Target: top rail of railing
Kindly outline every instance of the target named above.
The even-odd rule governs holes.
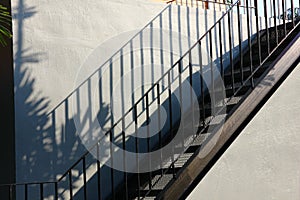
[[[213,4],[217,4],[226,6],[230,7],[232,4],[224,2],[208,0],[171,0],[166,2],[168,4],[176,3],[178,5],[187,5],[191,4],[192,5],[199,6],[198,3],[199,2],[206,3],[209,8],[209,3]],[[245,8],[249,8],[253,9],[255,8],[254,6],[250,6],[242,5],[241,1],[240,0],[239,5],[240,7]]]

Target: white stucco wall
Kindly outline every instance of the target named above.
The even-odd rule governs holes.
[[[296,200],[300,200],[300,136],[299,132],[300,110],[299,98],[300,78],[300,64],[299,64],[246,127],[238,137],[217,162],[189,196],[189,200],[209,199],[210,200],[236,200],[241,199],[250,200],[254,199],[265,200],[280,200],[285,199]]]
[[[156,17],[152,24],[155,30],[164,30],[163,35],[167,36],[172,24],[172,32],[179,34],[173,38],[178,41],[180,35],[181,44],[177,43],[173,45],[174,60],[188,49],[189,41],[193,44],[196,39],[207,31],[223,13],[218,11],[173,6],[163,11],[160,16],[157,16],[166,6],[165,4],[149,1],[137,0],[128,1],[122,0],[101,1],[93,0],[84,1],[74,0],[57,1],[25,0],[12,0],[13,15],[14,50],[15,72],[16,148],[17,182],[56,180],[86,151],[77,134],[74,119],[80,114],[72,112],[72,101],[80,94],[76,91],[68,96],[81,81],[77,82],[76,75],[80,72],[80,80],[85,81],[94,70],[99,69],[99,65],[89,66],[82,71],[79,70],[86,59],[100,44],[105,43],[105,48],[99,57],[104,57],[104,61],[109,58],[128,40],[151,20]],[[120,70],[117,66],[112,71],[108,70],[104,77],[101,90],[103,94],[102,103],[108,104],[110,100],[110,91],[113,87],[112,82],[116,82],[114,77],[111,81],[109,72],[115,77],[120,75]],[[214,49],[212,59],[217,59],[218,53],[218,31],[212,33]],[[229,54],[228,32],[224,27],[221,34],[224,39],[223,52]],[[140,49],[140,34],[133,41],[134,49]],[[85,126],[89,126],[88,122],[94,122],[98,118],[97,114],[89,117]],[[235,47],[238,43],[237,30],[233,29]],[[92,105],[99,109],[99,99],[93,99]],[[247,40],[247,30],[243,28],[243,40]],[[170,63],[170,57],[163,57],[163,63]],[[137,55],[134,61],[135,66],[141,63]],[[246,26],[246,16],[241,16],[243,26]],[[83,101],[87,101],[89,95],[83,93]],[[237,14],[231,22],[236,25],[237,21]],[[127,63],[125,73],[130,70],[130,64]],[[89,90],[94,92],[98,89],[97,85]],[[206,39],[203,43],[203,48],[207,50]],[[157,51],[154,56],[159,57],[161,52]],[[253,23],[251,23],[253,35],[255,32]],[[164,39],[163,44],[168,45],[168,40]],[[115,37],[113,46],[110,39]],[[145,56],[149,63],[150,56]],[[155,38],[161,39],[158,33]],[[227,18],[222,24],[227,24]],[[160,77],[160,71],[155,77]],[[116,55],[113,59],[120,59]],[[160,63],[158,57],[155,62]],[[129,62],[128,57],[123,59]],[[132,30],[133,32],[121,34]],[[97,91],[92,95],[97,96]],[[129,50],[128,45],[124,49]],[[87,86],[88,80],[83,86]],[[195,61],[195,65],[200,64]],[[114,65],[120,62],[116,61]],[[90,175],[94,174],[93,170]]]

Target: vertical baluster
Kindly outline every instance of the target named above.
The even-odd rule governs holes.
[[[145,69],[144,63],[144,59],[143,44],[143,31],[141,31],[139,35],[140,35],[140,52],[141,68],[141,85],[142,83],[141,91],[141,95],[144,95],[144,67]],[[145,106],[144,108],[144,103],[145,103],[143,99],[142,101],[142,107],[144,110]]]
[[[225,84],[224,79],[224,73],[223,58],[223,49],[222,34],[222,30],[221,21],[219,21],[218,23],[219,27],[218,25],[219,32],[218,30],[219,34],[219,40],[220,56],[220,70],[221,78],[224,84]],[[224,94],[225,93],[224,88],[223,86],[222,88],[222,94]],[[223,98],[223,103],[225,103],[224,101],[226,100],[224,99]]]
[[[25,189],[24,187],[25,193],[25,200],[28,200],[28,185],[26,184],[24,185]]]
[[[175,137],[174,136],[173,127],[172,105],[172,98],[171,83],[170,70],[168,73],[168,86],[169,90],[168,91],[169,104],[169,108],[170,124],[171,138]],[[175,177],[174,174],[175,170],[174,159],[174,147],[172,144],[172,159],[171,163],[172,162],[171,166],[173,174],[173,177]]]
[[[160,97],[160,87],[159,89],[160,85],[158,83],[157,85],[157,98],[158,114],[158,127],[159,131],[158,135],[159,137],[159,141],[160,157],[160,162],[161,176],[163,173],[163,166],[162,161],[163,163],[162,154],[162,137],[161,128],[162,130],[161,123],[161,111],[160,104],[161,106]],[[170,73],[170,72],[169,70],[168,73],[168,77]],[[169,86],[168,89],[169,91]]]
[[[124,184],[125,182],[124,187],[125,199],[127,200],[128,198],[128,178],[126,170],[127,170],[126,163],[126,144],[125,127],[125,118],[124,113],[123,111],[122,124],[122,147],[124,151],[123,152],[123,161],[124,173],[123,171],[124,175]]]
[[[72,171],[70,168],[69,173],[69,186],[70,200],[73,200],[73,193],[72,178]]]
[[[180,106],[181,117],[182,116],[184,116],[183,103],[182,84],[182,78],[183,66],[184,68],[183,64],[183,60],[182,58],[184,57],[181,57],[178,63],[178,73],[179,89]],[[184,131],[184,122],[183,124],[184,120],[183,119],[179,119],[182,121],[180,121],[182,129],[177,131]],[[173,176],[175,179],[175,166],[174,168],[173,172]],[[182,137],[182,147],[184,147],[184,140]],[[181,134],[184,135],[184,134],[185,133]]]
[[[253,65],[252,48],[252,43],[251,39],[250,26],[251,26],[250,23],[249,5],[249,1],[247,0],[246,0],[247,16],[247,25],[248,41],[249,53],[250,65],[250,69],[251,75],[252,77],[250,81],[251,83],[251,87],[254,87],[254,82],[252,74],[253,72]]]
[[[55,200],[58,200],[58,184],[56,181],[54,184],[54,188],[55,192],[54,197]]]
[[[286,7],[285,0],[282,0],[282,4],[283,16],[283,21],[284,31],[284,35],[285,37],[287,33],[286,28]]]
[[[9,185],[9,200],[12,200],[13,198],[13,185]]]
[[[273,15],[272,11],[273,12],[272,6],[273,8],[272,0],[270,0],[270,17],[271,19]],[[274,6],[275,8],[275,5]]]
[[[153,39],[154,41],[153,32],[153,22],[151,22],[150,25],[150,55],[151,71],[151,81],[154,82],[154,48],[153,43],[154,43]],[[152,93],[152,99],[154,99],[154,90]],[[170,12],[171,6],[169,6],[169,14]],[[170,29],[170,35],[171,33],[171,27]],[[172,53],[172,50],[171,51]]]
[[[159,15],[160,23],[159,22],[160,30],[160,56],[161,72],[162,76],[164,73],[164,50],[163,52],[164,47],[163,44],[164,44],[163,40],[164,42],[163,35],[163,19],[162,14]],[[161,83],[163,83],[162,86],[164,85],[164,82]]]
[[[242,31],[241,27],[240,16],[240,7],[239,2],[237,6],[238,23],[238,29],[239,45],[239,55],[240,63],[239,61],[240,65],[240,80],[241,78],[240,82],[242,86],[243,84],[244,77],[243,66],[243,57],[242,40],[242,35],[241,31]]]
[[[98,196],[98,200],[101,200],[101,175],[100,160],[100,154],[99,150],[100,146],[98,141],[97,146],[97,184]]]
[[[278,34],[277,21],[277,17],[276,19],[277,15],[276,12],[277,14],[276,7],[276,2],[277,1],[273,0],[274,7],[273,5],[273,7],[274,11],[273,9],[274,15],[274,21],[275,35],[275,40],[277,46],[278,44]]]
[[[212,112],[212,116],[214,116],[216,112],[215,103],[215,82],[213,62],[213,51],[212,38],[212,34],[210,29],[209,34],[209,47],[210,51],[209,52],[211,60],[210,61],[211,80],[212,81],[211,90],[212,88],[211,92],[212,90],[211,98]]]
[[[44,193],[43,190],[43,183],[38,184],[40,185],[40,199],[43,200]]]
[[[124,86],[125,84],[123,79],[124,73],[124,62],[123,53],[123,49],[121,49],[120,52],[120,70],[121,72],[120,77],[122,82],[121,85],[122,89],[121,90],[121,97],[122,103],[121,107],[122,113],[122,120],[121,118],[122,126],[122,147],[124,151],[123,152],[123,166],[124,184],[125,182],[124,186],[125,198],[123,199],[128,199],[127,181],[126,162],[126,145],[125,126],[125,119],[123,119],[127,116],[124,116],[125,112],[124,93],[123,91],[125,91]],[[150,26],[151,36],[152,38],[153,25],[151,21]],[[151,59],[153,58],[153,48],[152,50],[153,45],[151,42]],[[153,42],[151,37],[151,41],[152,43]],[[141,53],[143,53],[142,51]],[[151,63],[153,63],[152,61]],[[152,68],[153,70],[153,67]]]
[[[203,69],[202,56],[201,41],[199,41],[198,48],[199,57],[200,73],[200,78],[201,94],[201,99],[202,97],[201,102],[202,114],[202,118],[203,128],[205,125],[205,107],[204,100],[205,102],[204,89],[204,82],[203,77],[204,79],[203,73]]]
[[[138,133],[138,129],[137,112],[137,106],[135,103],[134,108],[134,114],[135,130],[135,142],[136,156],[137,172],[137,181],[138,189],[137,187],[138,192],[137,190],[138,199],[140,199],[141,195],[140,190],[141,185],[140,183],[139,166],[139,159],[138,155],[139,151],[139,146]]]
[[[263,0],[264,6],[264,14],[265,22],[266,34],[267,40],[266,38],[267,42],[266,40],[267,44],[267,51],[268,55],[270,54],[270,50],[269,35],[268,22],[268,18],[267,5],[266,0]]]
[[[174,59],[173,56],[173,42],[172,37],[173,39],[172,34],[173,34],[172,31],[173,27],[172,26],[172,8],[170,5],[169,10],[169,34],[170,50],[170,61],[172,66],[174,61],[172,60]]]
[[[234,84],[235,83],[234,78],[234,67],[233,60],[232,43],[232,37],[231,20],[231,11],[229,11],[228,14],[228,26],[229,40],[230,58],[231,74],[231,85],[233,94],[235,93],[235,89]]]
[[[134,82],[135,84],[134,70],[135,66],[134,65],[134,51],[133,42],[131,39],[130,44],[130,60],[131,76],[131,91],[134,91],[135,89]],[[132,105],[134,105],[135,99],[135,95],[131,95],[131,99]]]
[[[146,95],[146,116],[147,132],[147,152],[149,153],[151,152],[150,141],[150,125],[149,127],[150,122],[149,105],[149,92],[147,92]],[[149,186],[150,191],[152,188],[152,181],[151,164],[151,158],[149,161],[149,174],[148,172],[149,178],[148,182]]]
[[[115,192],[114,177],[114,154],[113,156],[114,152],[113,145],[114,139],[113,134],[113,130],[110,130],[109,133],[110,147],[111,161],[111,165],[110,170],[111,168],[110,172],[111,170],[111,182],[112,198],[114,200],[115,198]]]
[[[190,84],[190,102],[192,118],[191,121],[192,119],[192,128],[194,134],[194,127],[195,129],[194,120],[194,106],[193,91],[193,75],[192,60],[192,53],[190,49],[189,54],[189,68]]]
[[[260,40],[261,35],[260,37],[259,23],[258,6],[258,0],[255,0],[255,14],[256,22],[257,38],[258,49],[259,59],[259,66],[260,66],[262,61],[261,54],[261,40],[260,42],[261,38]]]
[[[291,0],[291,4],[292,16],[291,15],[292,19],[292,25],[294,28],[295,24],[295,15],[294,11],[295,13],[294,6],[294,0]]]
[[[281,24],[280,19],[280,12],[281,14],[280,7],[280,0],[277,0],[277,15],[279,16],[276,16],[276,19],[278,19],[278,24],[280,25]],[[279,33],[280,33],[280,32],[279,31]]]
[[[84,156],[82,161],[83,175],[83,182],[84,196],[84,200],[88,199],[87,198],[87,193],[86,178],[86,159]]]

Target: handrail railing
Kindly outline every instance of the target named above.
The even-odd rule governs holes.
[[[198,3],[199,2],[205,3],[209,3],[222,5],[229,6],[229,7],[233,4],[218,1],[216,0],[215,1],[209,0],[172,0],[165,2],[168,4],[176,3],[178,5],[188,5],[189,1],[191,5],[194,5],[199,6]],[[241,5],[241,0],[239,3],[241,8],[247,8],[247,6],[245,5]],[[248,8],[253,8],[253,9],[256,7],[252,6],[248,6]]]
[[[43,189],[45,185],[53,185],[55,193],[54,195],[55,199],[58,199],[58,184],[67,178],[69,182],[69,188],[70,198],[71,200],[73,195],[72,188],[72,170],[82,162],[82,170],[84,182],[84,197],[87,198],[86,181],[86,157],[92,150],[99,150],[99,143],[105,136],[109,136],[111,141],[113,141],[113,137],[112,133],[115,127],[124,120],[127,115],[134,113],[136,114],[137,106],[146,99],[147,103],[149,96],[152,91],[158,91],[157,94],[158,104],[161,104],[160,99],[160,82],[167,76],[168,80],[173,69],[178,69],[179,76],[184,70],[182,64],[183,60],[188,56],[189,63],[193,63],[190,59],[190,55],[194,49],[195,50],[199,51],[204,39],[209,38],[210,56],[213,57],[212,52],[213,45],[212,42],[212,35],[215,30],[221,36],[222,21],[227,20],[224,18],[228,17],[228,24],[229,34],[232,30],[230,25],[231,19],[231,13],[233,8],[237,7],[238,13],[241,6],[239,5],[240,0],[236,0],[215,23],[212,27],[211,27],[174,63],[170,69],[169,69],[136,101],[130,109],[126,111],[120,119],[116,121],[112,127],[93,145],[56,181],[9,184],[0,185],[0,187],[9,187],[9,199],[13,199],[12,191],[18,186],[24,186],[25,198],[26,199],[28,192],[28,185],[37,185],[40,189],[40,199],[43,199],[44,189]],[[248,14],[247,20],[248,38],[248,47],[250,51],[250,66],[251,74],[247,77],[243,79],[237,90],[234,86],[235,82],[233,77],[232,82],[233,97],[237,94],[241,88],[250,83],[252,87],[254,87],[253,78],[258,69],[265,63],[270,56],[288,35],[287,29],[287,25],[284,19],[283,20],[284,33],[280,42],[279,40],[277,19],[274,16],[274,24],[276,44],[275,46],[271,47],[268,37],[269,37],[269,21],[265,20],[265,25],[267,37],[267,42],[268,52],[263,57],[261,52],[260,35],[258,16],[258,2],[255,0],[256,25],[257,29],[257,41],[259,48],[259,66],[253,66],[252,60],[253,56],[251,52],[252,45],[251,40],[250,29],[249,8],[250,8],[248,0],[246,0],[246,6]],[[221,57],[219,61],[222,78],[226,69],[233,73],[233,52],[232,41],[230,42],[230,58],[230,64],[228,68],[224,67],[222,56],[223,55],[222,42],[222,37],[220,37],[219,45],[221,46],[219,53]],[[242,46],[240,26],[240,18],[238,18],[239,30],[239,53],[242,54]],[[175,158],[163,173],[166,173],[174,168]],[[191,82],[193,81],[192,74],[191,65],[189,64],[186,69],[190,71],[189,77]],[[200,69],[199,70],[201,75],[203,75],[203,66],[199,60]],[[99,173],[100,167],[99,157],[98,159],[97,164],[97,173]],[[265,19],[268,19],[267,9],[265,9]],[[203,130],[210,123],[204,122]],[[205,93],[202,88],[201,97],[205,97]],[[241,74],[243,74],[243,64],[241,61]],[[293,17],[292,22],[292,26],[295,27],[295,22]],[[112,177],[112,183],[111,187],[115,188]],[[198,53],[201,60],[202,55],[200,51]],[[229,40],[233,39],[231,35],[229,35]],[[172,110],[172,106],[170,103],[170,113]],[[283,8],[285,4],[284,0],[282,1]],[[172,124],[170,124],[170,129],[172,132]],[[276,10],[274,5],[274,11],[276,15]],[[99,199],[100,197],[100,191],[98,191]],[[201,118],[205,120],[205,115]],[[149,120],[149,114],[146,118]],[[140,189],[140,185],[138,185],[138,190]],[[139,197],[141,196],[139,191],[138,191]],[[264,0],[265,6],[266,4],[266,0]],[[293,11],[293,3],[291,3]],[[171,98],[171,94],[169,94],[169,98]],[[112,195],[114,197],[115,190]],[[215,80],[213,76],[212,81]],[[146,106],[149,107],[148,102]],[[137,124],[137,118],[135,118],[136,122]],[[111,173],[114,173],[112,169]],[[98,185],[99,184],[99,177],[98,180]]]

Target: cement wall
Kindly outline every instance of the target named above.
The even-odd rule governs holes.
[[[15,77],[16,139],[16,148],[17,182],[54,180],[60,177],[85,151],[76,126],[76,119],[82,122],[82,130],[89,132],[94,122],[99,121],[105,121],[104,128],[108,127],[112,122],[110,104],[112,91],[120,77],[131,70],[130,66],[141,66],[141,53],[140,49],[144,49],[144,64],[151,63],[151,59],[155,58],[154,63],[167,69],[219,18],[223,13],[218,11],[181,7],[173,5],[168,7],[164,4],[136,0],[130,2],[121,0],[107,1],[56,1],[46,2],[38,0],[17,0],[12,2],[13,14]],[[217,62],[219,56],[218,41],[218,30],[212,33],[214,49],[210,59]],[[223,24],[222,36],[224,41],[223,52],[228,55],[229,47],[227,26],[228,21],[224,19]],[[123,104],[121,109],[125,110],[129,108],[133,100],[139,98],[148,87],[138,90],[128,104]],[[149,79],[156,80],[163,73],[158,67],[153,74],[149,74]],[[234,37],[232,46],[238,46],[238,30],[234,29],[232,33]],[[103,166],[103,172],[108,176],[102,180],[109,185],[109,170]],[[80,175],[82,171],[77,169],[74,176],[79,182],[82,178]],[[124,53],[124,67],[121,71],[120,52]],[[153,56],[145,53],[149,53],[149,44],[152,40],[153,45]],[[206,38],[202,47],[207,53],[209,47]],[[237,15],[233,14],[232,24],[235,26],[237,22]],[[247,40],[247,29],[243,29],[243,41]],[[246,23],[246,16],[240,16],[244,28]],[[252,20],[251,25],[251,35],[255,34],[254,24]],[[81,187],[79,183],[75,185],[74,192],[79,191]],[[94,170],[88,171],[88,179],[94,175]],[[152,20],[143,32],[139,32],[150,20]],[[97,61],[89,65],[90,56]],[[204,57],[204,66],[211,60]],[[79,107],[84,101],[89,107]],[[130,59],[130,52],[134,53],[134,60]],[[66,193],[66,187],[62,185],[60,189]],[[110,187],[103,193],[110,193]],[[199,67],[199,63],[194,61],[194,65]],[[149,40],[151,32],[155,35]],[[172,56],[163,56],[172,52]],[[103,77],[99,83],[99,75]],[[263,29],[263,23],[259,27]]]

